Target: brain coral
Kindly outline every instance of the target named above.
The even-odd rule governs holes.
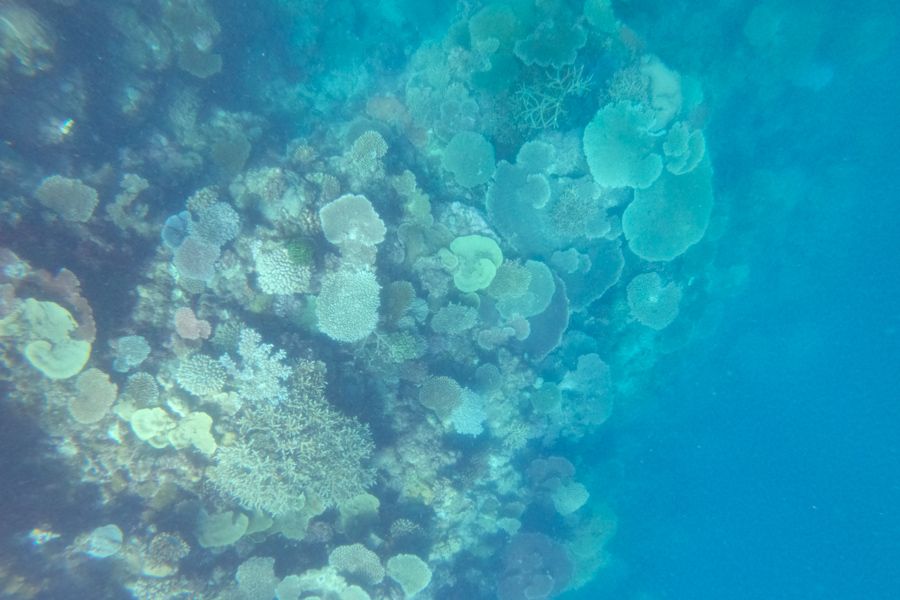
[[[634,199],[625,210],[622,217],[622,227],[631,252],[647,261],[669,261],[681,255],[691,246],[701,240],[708,226],[713,204],[712,171],[708,160],[703,160],[697,168],[683,175],[665,174],[646,190],[636,190]]]
[[[380,300],[380,287],[374,273],[365,269],[358,270],[345,267],[327,274],[322,278],[320,294],[317,298],[315,311],[320,331],[337,341],[350,342],[362,340],[374,331],[378,321]]]

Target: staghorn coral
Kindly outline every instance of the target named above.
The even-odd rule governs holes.
[[[591,76],[585,76],[583,66],[573,66],[568,65],[547,70],[538,81],[527,85],[521,85],[513,95],[515,118],[516,124],[521,128],[532,130],[554,129],[558,127],[562,118],[566,114],[565,103],[571,97],[581,97],[587,93],[591,85]]]
[[[330,408],[322,396],[319,386],[296,388],[278,405],[264,404],[245,409],[240,415],[238,437],[233,445],[220,448],[216,455],[216,465],[208,471],[208,477],[213,486],[248,509],[264,511],[272,515],[284,515],[302,508],[308,498],[314,497],[326,506],[336,505],[365,491],[373,480],[373,474],[364,464],[373,450],[371,435],[366,427]]]
[[[277,403],[287,396],[286,381],[293,371],[284,364],[286,353],[270,344],[263,343],[260,334],[254,330],[246,327],[239,332],[237,347],[238,362],[226,354],[219,359],[219,363],[224,367],[228,377],[228,383],[244,401],[258,404],[263,403]]]

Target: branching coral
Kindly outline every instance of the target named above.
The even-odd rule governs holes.
[[[371,435],[366,427],[330,408],[322,396],[318,385],[294,389],[279,405],[263,404],[245,408],[240,417],[238,438],[232,446],[220,448],[216,455],[216,464],[209,472],[210,481],[217,489],[234,498],[244,507],[279,515],[302,508],[306,498],[312,496],[329,507],[364,492],[373,480],[373,474],[364,464],[373,450]]]

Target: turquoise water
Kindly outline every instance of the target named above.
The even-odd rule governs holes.
[[[3,598],[358,598],[890,599],[900,597],[898,451],[896,147],[900,13],[886,3],[730,2],[715,6],[642,1],[314,2],[11,0],[0,4],[0,471],[0,591]]]

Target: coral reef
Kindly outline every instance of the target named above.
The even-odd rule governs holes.
[[[34,551],[62,581],[88,571],[137,598],[550,598],[585,584],[610,564],[609,542],[615,532],[614,444],[604,442],[620,411],[638,410],[660,361],[701,337],[718,284],[743,266],[717,253],[723,229],[748,217],[716,204],[713,143],[701,78],[661,48],[654,55],[623,20],[638,9],[612,2],[336,3],[274,1],[249,9],[241,3],[177,0],[85,4],[59,0],[51,3],[0,2],[0,91],[15,88],[32,111],[10,126],[0,168],[4,189],[0,257],[0,352],[5,401],[43,431],[54,458],[99,499],[83,519],[59,525],[60,533]],[[756,11],[743,35],[776,58],[789,53],[768,36],[767,13]],[[79,40],[104,60],[102,69],[75,48]]]

